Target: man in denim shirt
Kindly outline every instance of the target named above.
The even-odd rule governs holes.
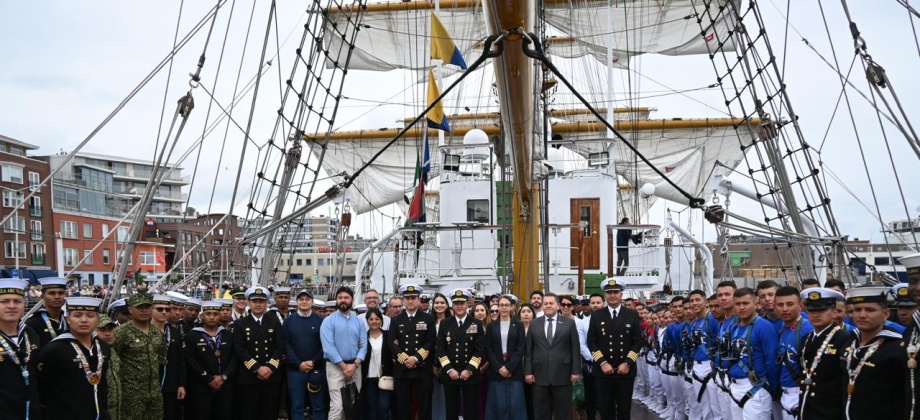
[[[367,346],[367,327],[364,321],[358,318],[356,314],[351,311],[354,293],[349,287],[343,286],[336,291],[336,311],[327,317],[324,321],[321,328],[321,340],[326,363],[327,383],[329,388],[330,400],[329,418],[333,420],[341,419],[343,407],[340,389],[347,383],[354,382],[360,392],[361,384],[360,364],[366,356]]]

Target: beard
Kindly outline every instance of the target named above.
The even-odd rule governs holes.
[[[343,302],[344,303],[339,303],[337,306],[340,311],[345,312],[349,311],[351,307],[351,305]]]

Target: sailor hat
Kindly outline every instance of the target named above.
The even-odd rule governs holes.
[[[106,309],[107,312],[110,312],[114,310],[123,310],[127,309],[127,303],[126,299],[122,298],[121,298],[110,303],[108,307]]]
[[[153,303],[156,304],[163,304],[167,305],[171,303],[172,301],[172,297],[167,295],[154,295],[153,298]]]
[[[809,288],[799,293],[806,309],[816,310],[832,308],[836,305],[836,302],[845,300],[845,298],[843,294],[835,290],[826,288],[822,288]]]
[[[314,303],[313,307],[316,308],[325,308],[326,306],[326,302],[322,300],[316,299],[314,299]]]
[[[65,299],[67,305],[68,313],[72,313],[74,311],[87,311],[98,312],[103,299],[91,297],[70,297]]]
[[[859,287],[848,290],[847,303],[857,304],[862,303],[876,303],[887,304],[889,289],[888,287],[878,287],[875,286],[871,287]]]
[[[216,301],[220,303],[222,307],[231,308],[232,308],[233,304],[233,300],[231,299],[215,299]]]
[[[190,298],[186,301],[185,305],[186,307],[190,307],[200,309],[202,308],[202,301],[199,299],[194,298]]]
[[[302,289],[297,292],[296,297],[298,298],[302,295],[306,295],[313,299],[314,297],[313,292],[308,289]],[[315,301],[314,304],[315,306]]]
[[[171,305],[175,306],[184,307],[188,299],[184,297],[176,296],[170,296],[170,301]]]
[[[68,282],[68,280],[64,278],[56,277],[48,277],[46,278],[38,279],[38,282],[42,285],[42,291],[56,288],[65,289]]]
[[[917,306],[917,304],[909,295],[909,286],[905,283],[899,283],[891,288],[890,292],[894,296],[895,300],[893,304],[894,307],[903,308],[912,308]]]
[[[367,305],[362,303],[362,304],[357,305],[355,308],[356,312],[361,313],[363,313],[367,311]]]
[[[248,289],[245,293],[245,297],[250,300],[255,300],[259,299],[266,300],[271,297],[271,293],[264,287],[260,286],[255,286],[257,287],[252,287]]]
[[[279,287],[275,287],[273,292],[276,297],[280,295],[283,296],[290,296],[291,294],[291,288],[286,286],[277,286]]]
[[[22,296],[26,295],[25,294],[25,290],[29,282],[19,279],[0,279],[0,295],[7,294],[14,294]]]
[[[461,303],[467,302],[473,297],[468,290],[458,288],[451,291],[450,294],[451,301]]]
[[[424,293],[424,289],[419,286],[414,284],[407,284],[402,286],[398,289],[398,293],[404,297],[418,297],[422,293]]]
[[[609,291],[618,290],[622,291],[627,287],[627,283],[621,279],[612,277],[602,281],[599,286],[601,290],[605,291],[605,292]]]
[[[201,307],[202,311],[207,311],[211,310],[218,311],[222,308],[222,303],[216,300],[212,300],[210,301],[206,301],[201,304]]]

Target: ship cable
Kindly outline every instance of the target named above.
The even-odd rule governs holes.
[[[525,55],[539,61],[562,82],[597,119],[601,122],[644,163],[669,184],[679,193],[689,200],[690,207],[695,208],[702,208],[705,202],[702,198],[695,197],[686,191],[678,185],[655,166],[632,144],[601,115],[575,88],[571,83],[548,58],[544,53],[541,43],[533,33],[528,34],[519,28],[513,32],[522,36],[522,47]]]

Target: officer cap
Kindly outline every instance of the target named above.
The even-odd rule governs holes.
[[[606,291],[618,290],[622,291],[627,287],[627,283],[623,280],[619,278],[615,278],[611,277],[602,281],[599,286],[601,290]]]
[[[271,293],[264,287],[260,286],[255,286],[257,287],[252,287],[245,291],[245,297],[250,300],[256,300],[260,299],[265,300],[269,299],[271,297]]]
[[[917,304],[909,295],[909,288],[907,284],[903,283],[899,283],[891,288],[890,292],[894,296],[895,300],[893,306],[899,308],[912,308],[917,306]]]
[[[832,308],[836,305],[836,302],[845,300],[845,298],[843,294],[835,290],[826,288],[822,288],[810,288],[800,292],[800,296],[806,309],[816,310]]]
[[[871,287],[859,287],[848,290],[847,303],[859,304],[860,303],[876,303],[887,304],[889,289],[888,287],[880,287],[875,286]]]
[[[98,312],[98,311],[103,299],[91,297],[69,297],[65,299],[67,305],[68,313],[75,311],[87,311]]]
[[[246,287],[242,285],[238,285],[233,288],[231,293],[234,299],[235,298],[246,298],[247,294],[247,289]]]
[[[464,303],[468,301],[472,298],[471,294],[467,290],[458,288],[451,291],[450,296],[452,302]]]
[[[424,293],[419,296],[420,301],[424,303],[430,302],[431,298],[430,295]]]
[[[413,296],[417,297],[424,292],[423,288],[415,284],[408,284],[401,286],[398,290],[399,294],[405,297],[409,297]]]

